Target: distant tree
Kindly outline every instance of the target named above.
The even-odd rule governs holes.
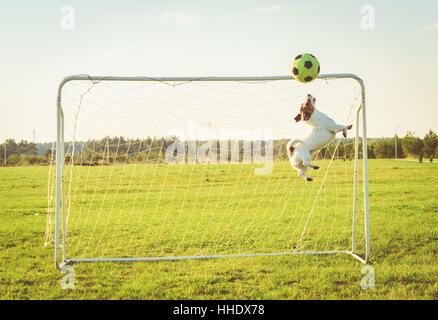
[[[18,147],[17,144],[14,139],[9,139],[5,141],[6,146],[6,150],[7,158],[10,155],[17,154],[18,149],[16,148]]]
[[[424,146],[423,142],[420,138],[416,137],[412,131],[408,131],[405,137],[403,138],[402,143],[403,152],[406,154],[419,157],[419,161],[422,162],[424,153]]]
[[[7,164],[10,165],[15,165],[19,164],[21,157],[20,159],[20,155],[16,154],[12,154],[8,156],[7,160]]]
[[[29,143],[28,144],[26,150],[26,154],[33,155],[38,155],[38,149],[36,144],[32,142],[31,142]]]
[[[0,165],[4,164],[4,144],[0,144]]]
[[[377,158],[376,153],[376,143],[368,143],[367,147],[367,151],[368,159],[375,159]],[[362,148],[362,145],[359,147]]]
[[[37,155],[37,147],[35,143],[29,142],[25,140],[22,140],[18,143],[17,148],[17,154],[24,155]]]
[[[375,148],[376,157],[379,158],[391,158],[395,157],[395,155],[394,144],[388,139],[386,139],[382,138],[377,141]]]
[[[433,162],[433,158],[438,145],[438,137],[431,129],[428,134],[427,133],[423,140],[424,148],[424,153],[426,157],[428,157],[430,162]]]
[[[17,154],[26,154],[27,152],[27,141],[23,140],[21,140],[17,145]]]
[[[52,147],[48,147],[50,148],[47,148],[44,154],[44,156],[48,159],[50,159],[52,155]]]

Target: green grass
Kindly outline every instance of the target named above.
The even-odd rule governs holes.
[[[360,284],[362,264],[346,254],[326,256],[290,256],[243,258],[166,262],[75,264],[75,290],[63,290],[60,286],[61,273],[54,268],[54,247],[43,247],[46,225],[48,167],[0,168],[0,298],[9,299],[438,299],[438,165],[394,160],[369,160],[371,230],[371,256],[376,274],[375,290],[362,290]],[[96,168],[76,166],[70,195],[71,214],[69,219],[68,256],[74,258],[121,256],[159,256],[164,255],[252,253],[293,250],[297,247],[301,250],[350,249],[351,233],[351,162],[335,161],[329,172],[310,218],[309,214],[329,162],[320,161],[321,170],[309,173],[315,180],[311,184],[297,179],[287,163],[276,163],[272,175],[254,176],[253,165],[142,166],[134,165]],[[358,251],[363,255],[363,208],[360,199],[358,218]],[[306,233],[301,235],[307,220]]]

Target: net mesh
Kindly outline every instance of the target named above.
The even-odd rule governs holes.
[[[354,164],[354,129],[346,140],[340,135],[331,143],[316,154],[313,162],[321,168],[307,171],[314,181],[310,183],[299,177],[288,161],[286,146],[290,139],[303,137],[308,129],[304,123],[292,121],[308,92],[316,97],[318,109],[340,124],[353,124],[361,94],[360,86],[352,79],[319,79],[304,85],[292,80],[270,81],[97,81],[85,80],[68,82],[62,92],[62,106],[64,114],[65,150],[65,193],[66,249],[68,259],[131,257],[164,257],[314,251],[351,250]],[[48,211],[46,243],[53,241],[55,202],[55,162],[51,161],[48,183]],[[357,218],[356,248],[359,253],[364,251],[363,202],[359,192]],[[359,191],[362,178],[359,173]]]

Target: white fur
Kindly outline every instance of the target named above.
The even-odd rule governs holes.
[[[312,155],[332,141],[333,141],[338,132],[344,132],[344,136],[346,136],[346,130],[351,129],[351,126],[340,125],[323,113],[317,110],[315,106],[315,99],[310,95],[308,95],[312,102],[314,110],[309,120],[305,121],[312,129],[309,135],[302,139],[297,139],[289,141],[287,147],[290,163],[292,167],[299,171],[298,175],[309,181],[313,180],[305,174],[309,168],[318,169],[318,166],[311,164]],[[295,148],[291,156],[290,150],[291,146]]]

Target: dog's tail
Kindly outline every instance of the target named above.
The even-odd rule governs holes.
[[[304,144],[302,140],[297,139],[289,141],[288,145],[287,146],[287,151],[289,156],[292,157],[295,149],[295,145],[299,143]]]

